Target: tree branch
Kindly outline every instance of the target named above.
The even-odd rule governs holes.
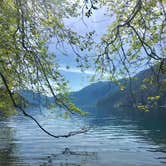
[[[4,74],[3,76],[2,72],[0,72],[0,75],[7,91],[9,95],[14,107],[17,109],[18,109],[27,117],[28,117],[34,121],[38,126],[41,130],[50,136],[55,138],[59,138],[63,137],[65,138],[79,134],[87,132],[90,129],[86,128],[82,128],[81,130],[77,131],[69,132],[68,134],[60,135],[55,135],[51,133],[44,128],[42,126],[36,119],[25,111],[22,107],[17,104],[9,87],[6,80]]]

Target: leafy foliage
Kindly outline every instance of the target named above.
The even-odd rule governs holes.
[[[120,79],[125,77],[126,82],[130,81],[130,89],[132,98],[137,95],[133,83],[134,75],[140,71],[151,67],[152,72],[151,76],[146,83],[146,86],[143,82],[140,88],[144,89],[145,93],[149,91],[158,85],[159,89],[157,96],[160,96],[160,94],[165,87],[163,83],[164,80],[160,78],[165,77],[166,71],[165,72],[166,64],[166,9],[166,2],[162,0],[148,0],[150,1],[142,0],[126,0],[122,1],[120,0],[110,1],[105,0],[101,2],[99,1],[88,1],[86,7],[85,16],[87,12],[91,14],[87,15],[90,17],[97,8],[106,7],[108,12],[106,14],[110,16],[110,25],[106,33],[102,37],[100,42],[96,44],[95,48],[97,49],[95,55],[91,56],[90,55],[85,58],[87,62],[93,62],[92,66],[97,70],[95,71],[101,73],[101,76],[109,76],[110,80],[114,82],[119,86],[121,90],[125,90],[125,86],[120,84]],[[97,6],[98,7],[93,9],[93,6]],[[93,58],[93,61],[90,60]]]
[[[95,46],[98,48],[96,55],[94,59],[94,65],[98,71],[106,72],[117,77],[129,75],[127,76],[129,77],[134,73],[141,67],[148,65],[161,64],[161,69],[164,74],[165,63],[164,62],[166,51],[165,45],[166,39],[166,31],[165,27],[166,23],[166,10],[165,12],[166,5],[165,1],[160,0],[152,0],[148,1],[142,0],[129,0],[119,1],[121,0],[109,1],[105,0],[101,2],[91,1],[91,7],[87,8],[93,12],[93,5],[103,7],[103,6],[107,7],[107,12],[106,14],[110,16],[110,25],[108,28],[107,33],[102,36],[100,43]]]
[[[110,80],[116,82],[121,91],[125,91],[125,85],[121,84],[119,79],[124,78],[131,83],[129,85],[131,92],[132,99],[136,93],[131,91],[133,90],[132,79],[136,79],[133,75],[139,71],[150,66],[153,72],[153,67],[157,67],[158,70],[154,70],[154,74],[139,87],[143,91],[147,91],[157,84],[160,86],[159,93],[155,96],[161,96],[160,92],[165,89],[164,79],[159,79],[165,77],[166,69],[166,49],[165,45],[166,39],[166,2],[163,0],[125,0],[123,1],[119,0],[111,1],[107,0],[101,1],[93,0],[77,1],[70,2],[66,0],[59,1],[59,0],[8,0],[0,2],[0,31],[4,33],[0,33],[0,71],[4,77],[11,93],[20,89],[29,89],[38,92],[54,96],[57,105],[72,112],[80,112],[79,109],[72,105],[66,96],[68,94],[66,90],[67,84],[65,80],[59,71],[59,66],[56,62],[55,55],[48,54],[48,43],[52,37],[56,38],[57,44],[65,42],[71,46],[75,54],[78,65],[82,70],[91,67],[103,76],[108,75]],[[77,17],[81,12],[87,17],[93,15],[94,10],[98,10],[103,7],[107,8],[107,13],[110,17],[110,25],[108,28],[107,33],[103,35],[99,43],[95,43],[95,31],[87,33],[85,37],[81,36],[74,32],[69,28],[65,27],[63,20],[64,18]],[[0,83],[2,89],[5,89],[3,78]],[[91,53],[95,47],[96,53]],[[88,54],[82,54],[83,50]],[[147,100],[152,99],[147,97]]]
[[[38,92],[54,96],[55,103],[64,108],[71,110],[68,106],[69,101],[66,101],[67,89],[67,83],[64,78],[59,71],[59,66],[56,62],[55,55],[49,54],[47,49],[49,40],[54,36],[59,43],[63,41],[74,44],[74,38],[78,38],[76,34],[69,29],[64,26],[63,19],[64,18],[72,17],[78,14],[72,10],[76,8],[77,3],[69,3],[68,1],[48,0],[49,1],[41,0],[2,0],[0,3],[0,46],[1,44],[0,53],[0,71],[6,81],[6,85],[4,84],[4,80],[0,79],[1,96],[4,98],[0,100],[1,109],[5,109],[8,114],[9,110],[4,103],[8,103],[9,108],[13,109],[11,102],[8,102],[11,97],[5,89],[7,85],[15,100],[17,99],[13,94],[20,89],[33,90],[34,92]],[[71,113],[75,111],[72,107]],[[59,96],[63,96],[65,97],[57,97]]]

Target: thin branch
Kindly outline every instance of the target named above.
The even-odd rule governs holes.
[[[0,75],[4,84],[9,95],[14,107],[22,111],[22,112],[25,116],[30,118],[31,119],[37,124],[40,129],[50,136],[55,138],[59,138],[63,137],[65,138],[79,134],[87,132],[90,129],[84,128],[80,129],[82,130],[70,132],[68,134],[60,135],[55,135],[51,133],[44,128],[42,126],[36,119],[25,111],[22,107],[17,104],[10,89],[9,88],[9,87],[6,80],[4,74],[3,76],[2,72],[0,72]]]
[[[116,31],[114,37],[115,35],[114,39],[107,43],[106,48],[106,50],[109,46],[110,45],[111,45],[115,42],[118,37],[120,30],[120,28],[122,28],[126,26],[128,26],[128,24],[130,24],[136,16],[137,14],[140,10],[142,6],[142,1],[140,0],[138,0],[134,8],[130,17],[125,21],[124,22],[123,24],[120,24],[115,27],[112,32]]]
[[[141,43],[141,44],[144,49],[144,50],[148,56],[156,60],[160,60],[161,59],[152,49],[144,40],[142,40],[141,36],[139,34],[133,26],[129,24],[128,26],[132,29]],[[146,47],[146,46],[150,49],[151,53],[148,53],[148,51]]]

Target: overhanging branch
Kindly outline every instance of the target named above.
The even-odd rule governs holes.
[[[90,129],[86,128],[82,128],[81,130],[77,131],[69,132],[68,134],[60,135],[55,135],[48,131],[44,128],[42,126],[34,117],[26,112],[22,107],[17,104],[10,89],[8,85],[5,77],[1,71],[0,74],[0,75],[3,82],[7,91],[7,92],[9,95],[13,105],[16,109],[18,109],[27,117],[28,117],[34,121],[38,126],[41,130],[50,136],[56,138],[60,138],[64,137],[65,138],[79,134],[87,132]]]

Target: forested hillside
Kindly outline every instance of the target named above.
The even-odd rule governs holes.
[[[116,109],[123,109],[134,110],[141,113],[142,112],[149,114],[150,113],[161,114],[165,116],[166,112],[166,86],[165,88],[166,80],[164,76],[164,75],[157,76],[157,73],[155,77],[153,76],[154,72],[157,72],[156,67],[152,68],[150,68],[140,72],[133,77],[132,78],[122,79],[117,83],[109,81],[105,82],[98,82],[90,85],[77,92],[75,92],[71,93],[71,97],[76,105],[77,105],[86,111],[88,108],[93,107],[95,111],[95,109],[112,112]]]

